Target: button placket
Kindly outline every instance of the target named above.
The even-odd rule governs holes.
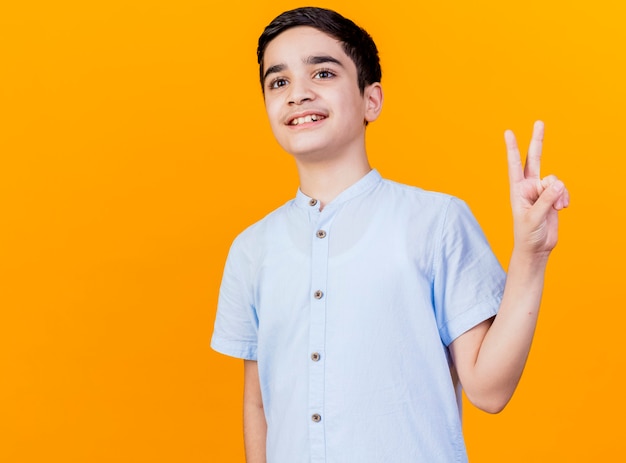
[[[329,232],[334,213],[332,209],[326,208],[319,213],[318,219],[312,222],[311,237],[312,242],[311,273],[311,294],[309,345],[309,411],[311,419],[309,432],[311,453],[311,461],[324,461],[325,455],[325,426],[323,418],[325,403],[325,375],[324,358],[326,331],[326,313],[329,295],[327,294],[328,276],[329,242]]]

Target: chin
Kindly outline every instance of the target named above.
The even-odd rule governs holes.
[[[289,149],[291,150],[284,150],[295,158],[301,160],[314,161],[321,160],[325,155],[327,151],[323,150],[315,150],[311,149],[307,150],[299,150]]]
[[[322,144],[318,138],[314,143],[312,142],[305,142],[303,139],[301,143],[288,143],[282,144],[281,142],[281,147],[288,153],[296,157],[306,157],[308,158],[321,156],[328,151],[326,144]]]

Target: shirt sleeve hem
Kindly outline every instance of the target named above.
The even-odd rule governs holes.
[[[217,352],[229,356],[246,360],[257,360],[257,345],[254,343],[250,343],[235,341],[230,341],[213,337],[211,341],[211,348]]]
[[[484,301],[476,306],[466,311],[462,314],[447,323],[442,327],[441,334],[442,340],[446,346],[449,346],[455,339],[475,326],[496,315],[499,307],[499,301]]]

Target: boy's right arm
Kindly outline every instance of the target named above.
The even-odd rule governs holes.
[[[266,463],[266,441],[267,429],[262,400],[258,371],[258,366],[256,361],[244,360],[244,388],[243,411],[244,437],[244,442],[246,458],[246,463]]]

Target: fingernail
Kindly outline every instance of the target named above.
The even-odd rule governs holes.
[[[564,187],[564,185],[562,182],[558,181],[553,183],[552,188],[554,191],[559,193],[563,191]]]

